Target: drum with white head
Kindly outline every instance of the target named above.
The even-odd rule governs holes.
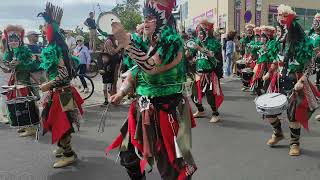
[[[120,20],[114,13],[110,12],[101,12],[97,20],[97,24],[98,28],[102,30],[104,32],[109,33],[107,34],[112,34],[112,26],[111,26],[113,22],[120,22],[118,23],[122,22]]]
[[[288,101],[286,96],[282,94],[278,93],[270,93],[259,96],[255,100],[255,101],[257,112],[261,114],[262,115],[279,115],[288,108]]]

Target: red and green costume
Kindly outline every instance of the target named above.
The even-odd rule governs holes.
[[[164,72],[155,74],[149,74],[138,64],[136,59],[132,59],[128,56],[126,60],[134,67],[130,69],[135,81],[135,89],[137,96],[137,100],[133,102],[130,107],[127,120],[122,127],[119,135],[113,143],[106,149],[106,153],[115,148],[120,147],[120,153],[121,163],[126,169],[131,179],[141,179],[145,178],[144,172],[147,170],[147,165],[151,166],[156,162],[160,174],[163,179],[174,179],[183,180],[191,177],[197,168],[191,154],[191,128],[195,127],[195,122],[187,98],[182,95],[183,85],[186,80],[186,75],[184,63],[185,59],[183,59],[174,67]],[[154,50],[159,55],[162,61],[159,67],[169,65],[183,50],[183,41],[179,34],[171,26],[163,26],[159,32]],[[150,46],[139,37],[135,36],[131,41],[133,46],[142,53],[148,54]],[[148,5],[149,10],[154,7],[151,1]],[[135,61],[134,63],[129,61]]]

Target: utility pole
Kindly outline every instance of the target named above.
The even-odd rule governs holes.
[[[216,23],[216,27],[219,28],[218,25],[219,27],[219,0],[215,0],[217,1],[216,4],[216,19],[217,17]]]

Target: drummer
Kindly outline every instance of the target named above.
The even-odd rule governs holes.
[[[262,77],[268,72],[271,67],[272,61],[269,57],[268,55],[268,51],[270,51],[269,42],[274,39],[273,38],[275,33],[275,28],[271,26],[263,26],[260,28],[261,32],[261,42],[259,42],[259,49],[257,53],[259,56],[256,64],[254,69],[254,73],[255,73],[252,79],[251,84],[252,91],[258,95],[259,96],[263,94],[266,90],[267,86],[268,88],[269,83],[265,82],[268,81],[263,82]],[[271,71],[268,75],[270,76]]]
[[[250,42],[254,41],[254,31],[255,25],[251,24],[247,24],[245,27],[245,32],[244,36],[240,39],[240,53],[244,62],[246,63],[249,62],[250,58],[250,50],[248,46]],[[241,90],[244,91],[248,89],[247,83],[244,80],[243,82],[243,86]]]
[[[278,8],[278,23],[284,28],[286,33],[285,40],[285,53],[284,66],[281,73],[281,77],[280,86],[282,93],[290,95],[289,100],[289,105],[287,113],[289,122],[290,134],[290,145],[289,156],[300,156],[300,142],[301,126],[307,129],[309,128],[308,121],[312,114],[318,107],[316,96],[320,95],[316,88],[308,79],[313,70],[312,65],[312,55],[313,45],[312,43],[303,30],[296,17],[296,14],[291,7],[284,5],[280,5]],[[265,116],[265,119],[268,120],[273,128],[273,134],[267,143],[270,146],[274,146],[284,138],[280,120],[276,114],[272,116]]]
[[[4,36],[6,40],[8,48],[4,54],[4,59],[3,57],[4,62],[13,72],[10,79],[8,83],[9,86],[16,85],[21,85],[26,86],[14,92],[12,91],[7,93],[7,99],[10,100],[18,96],[27,96],[32,95],[31,90],[30,73],[37,71],[39,68],[40,62],[32,60],[32,54],[29,48],[24,45],[24,30],[21,26],[9,25],[4,29]],[[23,128],[18,130],[19,136],[23,137],[35,135],[36,131],[34,127],[30,126],[30,127]]]
[[[255,25],[251,24],[247,24],[245,27],[245,34],[243,38],[241,38],[240,43],[240,53],[245,60],[249,59],[249,55],[250,55],[248,48],[248,44],[252,41],[254,40],[254,31]]]
[[[262,80],[266,82],[265,87],[267,92],[279,92],[279,90],[277,86],[280,74],[280,70],[283,65],[283,59],[281,58],[283,53],[283,49],[282,47],[284,39],[283,40],[284,33],[284,29],[280,27],[282,26],[277,25],[276,28],[274,36],[276,36],[274,38],[269,40],[266,46],[267,50],[266,51],[266,55],[268,58],[268,62],[272,65],[268,66],[268,70],[266,74],[262,77]],[[270,28],[273,30],[273,27]]]
[[[262,45],[261,38],[261,27],[256,27],[252,30],[254,30],[254,40],[251,41],[248,45],[248,49],[250,54],[250,58],[248,62],[247,62],[249,67],[254,67],[254,65],[256,61],[258,58],[258,52]]]
[[[196,72],[195,81],[194,85],[192,89],[192,101],[196,104],[197,110],[193,117],[198,118],[205,116],[204,106],[203,108],[202,101],[203,95],[205,95],[210,106],[212,111],[212,116],[210,122],[215,123],[220,121],[218,109],[223,101],[223,94],[220,85],[220,81],[217,75],[217,62],[222,60],[217,58],[217,54],[221,52],[221,46],[219,42],[214,38],[212,33],[214,25],[206,19],[202,19],[196,29],[198,37],[196,41],[195,47],[193,51],[191,51],[196,60]]]

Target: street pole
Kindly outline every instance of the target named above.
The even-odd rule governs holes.
[[[217,18],[216,25],[217,23],[216,27],[219,28],[220,28],[219,25],[219,0],[215,0],[217,1],[216,6],[216,10],[217,16],[216,14]]]

